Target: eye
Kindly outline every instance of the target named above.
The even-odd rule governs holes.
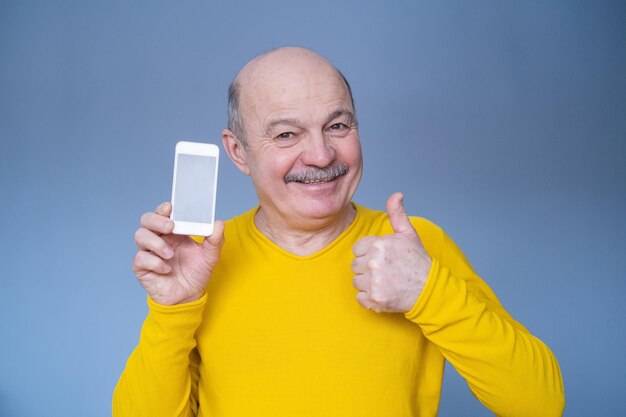
[[[348,126],[343,123],[336,123],[330,126],[330,130],[336,130],[334,131],[341,130],[348,128]]]
[[[338,137],[343,137],[349,134],[350,134],[351,130],[352,130],[350,126],[345,123],[341,122],[337,122],[332,124],[327,128],[328,135],[329,134]]]
[[[291,131],[283,132],[275,136],[273,140],[276,145],[280,147],[290,147],[298,143],[301,138],[299,135]]]

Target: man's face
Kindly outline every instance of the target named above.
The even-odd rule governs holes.
[[[242,105],[247,143],[247,147],[244,151],[248,173],[252,179],[263,211],[270,216],[277,216],[291,223],[297,221],[304,225],[331,221],[346,211],[359,182],[362,170],[362,156],[354,112],[346,85],[333,68],[315,63],[310,67],[300,68],[295,64],[280,72],[262,74],[250,80],[242,92]]]

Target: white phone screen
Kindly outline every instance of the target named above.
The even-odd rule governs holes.
[[[177,167],[175,189],[173,199],[175,206],[172,219],[178,221],[197,223],[213,223],[213,204],[215,189],[214,189],[217,161],[216,157],[199,155],[185,154],[178,154],[177,158],[176,167]]]

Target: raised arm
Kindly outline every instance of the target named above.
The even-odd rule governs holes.
[[[428,254],[402,205],[400,194],[395,194],[388,200],[387,209],[394,233],[386,236],[362,238],[354,247],[355,260],[352,265],[355,274],[354,285],[360,291],[356,298],[365,307],[380,312],[404,313],[408,319],[419,325],[425,337],[437,346],[445,357],[465,379],[478,399],[495,414],[501,416],[561,416],[564,408],[564,395],[561,375],[557,361],[545,344],[531,334],[506,312],[485,282],[478,277],[454,242],[442,232],[436,253]]]
[[[163,203],[153,212],[144,214],[141,219],[141,226],[134,235],[138,250],[133,262],[133,269],[137,278],[148,294],[149,313],[142,328],[139,344],[131,355],[116,387],[113,397],[113,413],[114,417],[167,415],[176,416],[187,416],[195,414],[197,403],[194,393],[197,382],[197,362],[195,333],[202,320],[202,314],[206,300],[205,289],[214,267],[217,263],[223,243],[224,222],[216,222],[214,234],[199,244],[187,236],[172,235],[173,223],[168,217],[172,208],[169,203]]]

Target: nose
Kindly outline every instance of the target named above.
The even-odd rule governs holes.
[[[302,162],[308,166],[325,167],[331,164],[335,158],[335,150],[329,138],[326,138],[322,132],[313,132],[304,142],[305,149],[303,150],[302,157]]]

